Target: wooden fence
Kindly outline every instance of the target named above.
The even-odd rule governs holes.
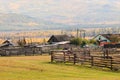
[[[0,55],[2,56],[6,56],[19,55],[27,55],[25,56],[30,55],[36,55],[37,54],[42,55],[43,53],[43,49],[42,51],[41,47],[15,47],[11,48],[0,48]]]
[[[60,50],[62,51],[51,51],[51,62],[62,62],[66,63],[67,62],[75,64],[79,64],[93,66],[101,67],[110,68],[112,70],[116,69],[116,70],[120,69],[120,56],[92,56],[89,54],[89,50],[88,52],[82,51],[70,51],[72,52],[65,50],[67,51],[64,50]]]

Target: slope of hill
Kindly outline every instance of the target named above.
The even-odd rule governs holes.
[[[75,30],[77,28],[98,28],[103,27],[101,28],[108,27],[120,27],[120,24],[81,24],[69,25],[60,23],[52,22],[48,20],[43,20],[39,18],[36,18],[25,15],[17,14],[13,13],[5,14],[0,13],[0,31],[10,31],[14,30],[12,31],[19,30],[61,30],[59,29],[64,30],[73,30],[73,29]]]
[[[68,25],[61,24],[48,21],[42,20],[43,19],[39,19],[32,17],[28,16],[19,14],[12,13],[10,14],[0,14],[0,28],[1,32],[3,30],[7,31],[5,30],[26,30],[41,29],[46,29],[44,30],[49,29],[57,29],[65,27],[68,27]]]

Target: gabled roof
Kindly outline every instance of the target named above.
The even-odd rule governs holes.
[[[5,40],[2,44],[8,43],[12,43],[8,40]]]
[[[48,42],[52,42],[50,41],[55,42],[59,42],[66,41],[70,41],[71,38],[73,38],[67,35],[52,35],[48,41]],[[53,39],[54,39],[54,40],[53,41]]]
[[[120,34],[99,34],[106,38],[110,40],[112,39],[110,38],[118,37],[116,38],[120,38]]]
[[[6,47],[13,46],[12,42],[8,40],[5,40],[0,46],[1,47]]]
[[[116,37],[120,39],[120,34],[98,34],[106,38],[111,41],[113,37],[114,38]],[[98,35],[93,38],[94,40]]]

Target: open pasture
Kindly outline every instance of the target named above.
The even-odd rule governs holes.
[[[25,56],[9,57],[0,57],[0,80],[107,80],[105,79],[114,80],[119,80],[120,78],[120,73],[118,72],[113,72],[109,70],[104,70],[97,68],[91,68],[77,65],[60,63],[50,63],[50,56],[46,55],[42,55],[44,56]]]

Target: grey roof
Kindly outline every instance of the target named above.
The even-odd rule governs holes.
[[[49,42],[59,42],[66,41],[70,41],[72,37],[71,37],[67,35],[52,35],[48,41]]]

